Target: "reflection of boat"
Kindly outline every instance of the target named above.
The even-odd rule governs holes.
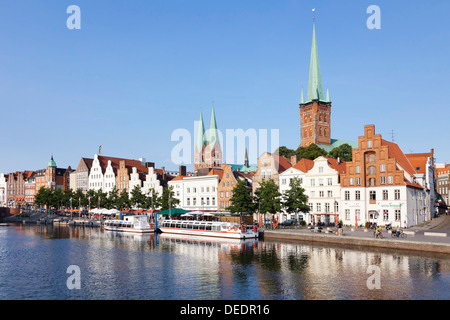
[[[105,221],[104,226],[104,230],[123,232],[143,233],[154,232],[154,224],[149,224],[147,215],[142,215],[140,216],[125,216],[123,220],[109,220]]]
[[[257,226],[240,225],[236,223],[226,222],[200,221],[182,220],[163,220],[158,228],[163,232],[168,233],[215,237],[220,237],[240,239],[253,238],[258,238],[259,234]]]

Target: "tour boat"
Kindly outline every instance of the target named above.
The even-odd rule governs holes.
[[[236,223],[224,222],[203,221],[181,220],[169,220],[171,219],[159,222],[159,228],[161,232],[166,233],[180,234],[204,236],[218,237],[233,238],[238,239],[255,238],[259,237],[258,227],[254,226],[240,225]]]
[[[109,220],[105,221],[103,226],[105,230],[122,232],[143,233],[147,233],[155,231],[153,223],[149,224],[147,216],[143,215],[139,216],[125,216],[123,220]]]

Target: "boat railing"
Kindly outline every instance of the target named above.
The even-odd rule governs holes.
[[[165,228],[186,229],[198,230],[215,231],[219,231],[238,232],[239,230],[243,233],[254,233],[258,232],[258,227],[254,225],[240,225],[232,223],[214,222],[203,221],[187,220],[165,220],[161,222],[161,227]]]

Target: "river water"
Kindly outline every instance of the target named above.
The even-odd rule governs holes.
[[[420,299],[450,300],[450,256],[407,252],[381,251],[366,248],[314,246],[307,243],[260,240],[241,241],[162,234],[158,235],[129,235],[105,231],[99,228],[34,225],[0,226],[0,300],[36,299],[57,300],[88,300],[157,300],[229,300],[346,300],[367,299],[400,300]],[[79,288],[70,285],[78,282]]]

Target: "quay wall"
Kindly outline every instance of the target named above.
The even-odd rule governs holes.
[[[359,246],[364,246],[378,248],[383,248],[403,250],[408,250],[441,253],[450,254],[450,244],[433,242],[419,241],[405,240],[361,238],[362,237],[346,236],[339,237],[334,236],[315,234],[309,234],[297,232],[282,231],[282,232],[275,230],[265,230],[263,235],[264,239],[291,240],[305,241],[311,243],[326,243]]]

